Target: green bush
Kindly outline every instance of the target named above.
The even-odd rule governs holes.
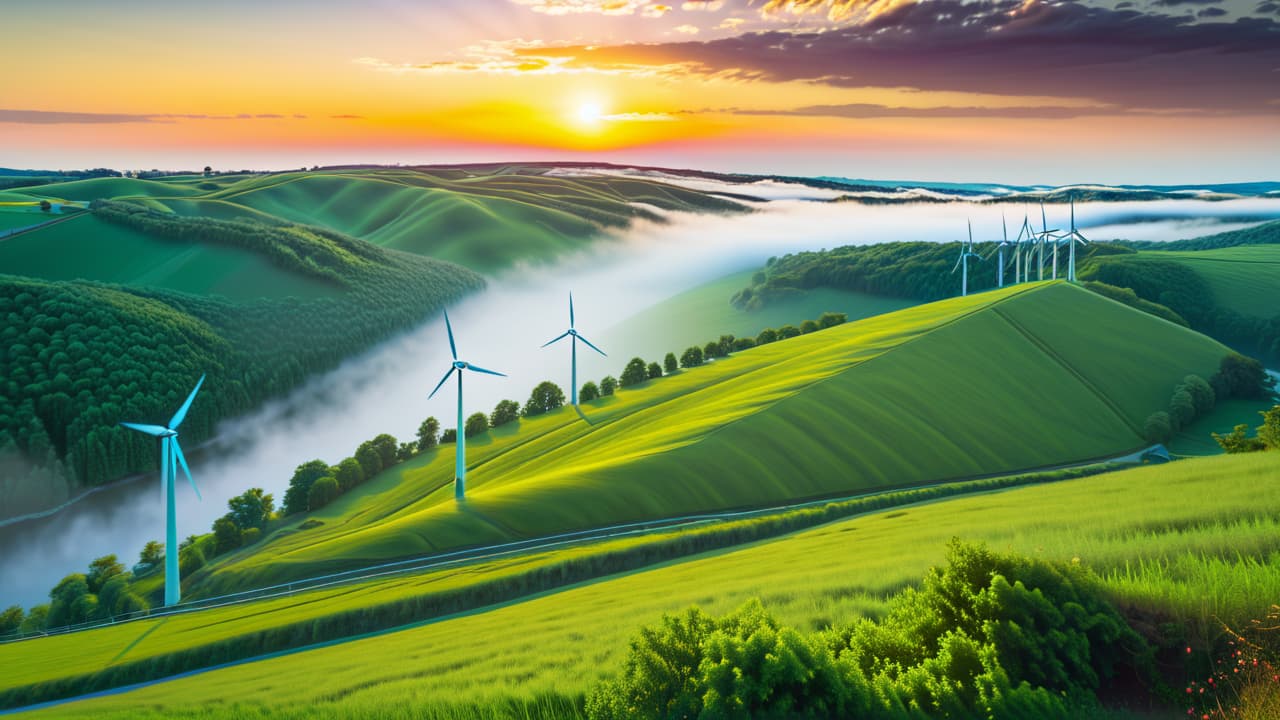
[[[308,495],[308,509],[314,511],[330,503],[340,495],[340,490],[336,479],[331,476],[326,476],[317,480],[312,486]]]
[[[622,388],[638,385],[648,379],[648,372],[646,362],[642,358],[636,357],[629,361],[618,379]]]
[[[819,327],[815,320],[806,320],[801,323],[800,330],[802,334],[807,334],[818,331]]]
[[[610,396],[614,394],[617,387],[617,380],[611,376],[605,376],[600,383],[600,390],[601,396]]]
[[[801,335],[801,329],[789,324],[780,327],[776,330],[780,340],[781,339],[787,339]]]
[[[559,386],[550,381],[544,381],[535,387],[524,407],[523,414],[528,417],[536,416],[556,409],[563,406],[565,402],[565,394]]]
[[[360,463],[354,457],[348,457],[335,466],[331,468],[331,473],[338,482],[341,491],[346,492],[365,481],[364,470]]]
[[[593,381],[588,381],[579,389],[579,400],[582,402],[589,402],[600,398],[600,387]]]
[[[493,412],[490,417],[489,421],[490,427],[498,427],[516,421],[519,417],[520,408],[519,403],[513,400],[501,400],[495,407]]]
[[[677,357],[673,352],[670,352],[665,355],[663,363],[664,369],[667,374],[671,374],[677,372],[679,368]]]
[[[1173,435],[1172,425],[1169,413],[1162,411],[1157,411],[1148,416],[1144,424],[1144,438],[1148,443],[1157,444],[1167,443]]]
[[[229,514],[216,520],[212,526],[214,537],[214,556],[224,554],[240,547],[242,541],[241,537],[242,531],[233,520]],[[313,495],[316,490],[315,485],[311,489]]]
[[[655,379],[663,377],[663,367],[656,362],[650,362],[647,367],[647,373],[648,379]]]
[[[481,412],[475,412],[466,419],[464,426],[465,436],[469,438],[485,433],[489,428],[489,421],[487,416]]]
[[[778,334],[776,330],[772,328],[767,328],[759,332],[755,340],[755,345],[761,345],[768,344],[778,340]]]
[[[704,360],[702,349],[696,346],[691,346],[685,350],[681,357],[681,366],[684,368],[690,368],[702,365]]]

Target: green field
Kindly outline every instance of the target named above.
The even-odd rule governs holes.
[[[1172,387],[1188,373],[1212,374],[1226,349],[1207,338],[1061,282],[1028,285],[916,307],[749,350],[585,405],[589,425],[565,409],[469,441],[468,503],[460,507],[452,499],[452,454],[448,447],[399,466],[309,516],[325,524],[299,531],[303,517],[286,524],[254,552],[216,561],[192,579],[189,591],[209,595],[450,548],[723,508],[746,507],[1044,467],[1116,455],[1142,447],[1141,422],[1152,410],[1166,406]]]
[[[202,191],[182,183],[175,183],[140,179],[112,177],[70,181],[18,189],[13,192],[36,198],[60,199],[86,201],[97,199],[138,196],[175,197],[198,194]]]
[[[238,301],[265,297],[296,297],[302,299],[333,296],[341,293],[341,288],[274,266],[262,255],[248,250],[212,244],[171,241],[102,220],[89,212],[0,242],[0,266],[6,273],[50,280],[86,280],[173,290],[199,295],[221,295]]]
[[[1207,282],[1218,306],[1225,307],[1248,316],[1269,317],[1280,311],[1280,245],[1254,245],[1199,251],[1175,252],[1143,251],[1139,258],[1171,260],[1188,266]]]
[[[495,714],[509,702],[568,706],[602,676],[615,670],[635,629],[694,603],[717,614],[756,596],[785,623],[804,628],[839,626],[865,615],[879,615],[892,595],[917,581],[926,567],[939,562],[950,537],[985,541],[995,550],[1086,564],[1100,573],[1113,600],[1121,607],[1167,613],[1188,623],[1190,641],[1200,643],[1217,632],[1216,621],[1239,622],[1259,615],[1280,593],[1280,486],[1266,481],[1280,469],[1280,457],[1266,453],[1187,461],[904,508],[838,522],[776,540],[698,557],[448,618],[404,630],[166,682],[138,690],[35,712],[32,717],[420,717],[422,713],[470,711],[476,718]],[[28,680],[57,674],[57,660],[86,650],[72,638],[38,640],[0,647],[0,657]],[[109,663],[156,644],[180,642],[184,633],[135,625],[105,631],[84,664]],[[203,633],[217,633],[216,616],[208,616]],[[171,621],[194,626],[200,616]]]

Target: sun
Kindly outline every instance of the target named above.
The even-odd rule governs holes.
[[[596,102],[582,102],[577,109],[576,116],[579,123],[588,126],[596,126],[602,119],[604,114],[601,105]]]

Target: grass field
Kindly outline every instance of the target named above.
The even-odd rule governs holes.
[[[1174,384],[1190,371],[1208,375],[1215,369],[1226,348],[1195,333],[1063,283],[1044,283],[933,303],[760,347],[585,405],[589,425],[565,409],[469,440],[468,501],[460,507],[452,500],[452,452],[449,446],[399,466],[310,516],[324,525],[300,531],[301,517],[286,524],[254,552],[216,561],[192,580],[188,593],[214,594],[450,548],[728,507],[746,507],[1057,465],[1119,454],[1143,446],[1140,423],[1155,408],[1163,407]]]
[[[1268,481],[1280,468],[1280,456],[1268,453],[1182,461],[1083,479],[919,505],[838,522],[783,538],[620,576],[391,633],[170,681],[147,688],[32,713],[31,717],[303,717],[356,717],[522,717],[527,705],[547,709],[541,716],[572,716],[573,700],[617,667],[636,628],[694,603],[719,614],[757,596],[786,624],[819,629],[883,612],[888,597],[917,581],[926,567],[939,562],[951,537],[985,541],[994,549],[1065,561],[1078,560],[1099,572],[1118,605],[1168,613],[1186,621],[1191,642],[1204,642],[1220,619],[1234,623],[1260,614],[1280,592],[1280,486]],[[20,667],[51,648],[56,638],[0,648],[8,667]],[[91,653],[127,655],[132,649],[122,634]],[[133,627],[134,640],[146,647],[145,628]]]
[[[1253,245],[1210,250],[1178,252],[1143,251],[1139,256],[1153,259],[1174,260],[1191,268],[1208,283],[1218,305],[1249,316],[1270,317],[1275,314],[1280,303],[1280,245]]]
[[[13,192],[36,198],[60,199],[88,201],[96,199],[135,196],[174,197],[198,194],[202,191],[187,184],[128,178],[111,177],[70,181],[18,189]]]
[[[170,241],[101,220],[88,212],[79,216],[0,242],[0,267],[7,273],[49,280],[89,280],[128,285],[156,287],[203,295],[216,294],[237,300],[246,300],[261,297],[287,297],[309,298],[332,296],[341,289],[303,275],[278,268],[258,253],[222,245]]]

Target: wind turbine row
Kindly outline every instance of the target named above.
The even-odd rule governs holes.
[[[429,396],[428,400],[435,395],[452,375],[457,371],[457,411],[455,465],[455,499],[460,502],[465,500],[465,475],[466,471],[464,414],[462,377],[464,370],[505,377],[503,373],[486,369],[458,359],[457,351],[450,321],[446,310],[444,315],[453,362],[450,368]],[[569,313],[570,325],[568,330],[542,346],[544,348],[566,338],[571,338],[571,397],[573,406],[578,407],[578,393],[576,375],[576,344],[579,340],[603,356],[608,356],[576,330],[572,293],[569,297]]]
[[[969,257],[976,257],[980,260],[989,259],[993,254],[997,255],[997,287],[1005,287],[1005,271],[1010,261],[1006,259],[1006,249],[1012,247],[1011,263],[1014,268],[1014,283],[1029,282],[1032,278],[1032,266],[1035,265],[1035,280],[1045,280],[1045,247],[1052,246],[1050,279],[1058,279],[1059,249],[1064,245],[1068,248],[1067,281],[1077,282],[1076,267],[1077,245],[1083,246],[1090,243],[1077,228],[1075,220],[1074,203],[1071,199],[1070,229],[1066,232],[1047,227],[1047,213],[1041,201],[1042,227],[1041,231],[1035,231],[1026,213],[1015,240],[1011,243],[1008,238],[1007,225],[1002,217],[1003,237],[986,257],[978,256],[973,250],[972,227],[970,222],[968,245],[962,242],[960,256],[952,273],[963,267],[961,296],[967,295],[967,262]]]

